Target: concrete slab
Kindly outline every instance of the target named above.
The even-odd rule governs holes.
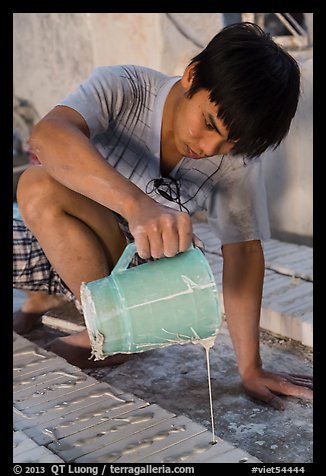
[[[136,433],[127,435],[125,438],[117,442],[110,441],[108,445],[101,449],[88,454],[75,460],[79,463],[94,462],[134,463],[138,462],[150,454],[155,453],[172,448],[180,442],[192,438],[201,433],[208,433],[206,429],[185,417],[172,417],[172,418],[146,428]]]
[[[313,308],[313,300],[311,295],[303,295],[301,300],[299,296],[298,298],[297,292],[293,292],[289,291],[288,293],[280,294],[275,298],[276,302],[271,298],[268,300],[263,300],[263,307],[270,308],[283,314],[295,316],[299,316],[306,313],[308,311],[312,312]]]
[[[263,295],[263,299],[267,297],[268,295],[279,292],[282,292],[285,287],[291,286],[294,284],[289,276],[279,275],[276,273],[274,273],[275,277],[269,275],[266,279],[264,283]]]
[[[266,267],[284,274],[302,276],[309,280],[313,281],[313,248],[307,246],[288,243],[273,239],[271,239],[263,242],[264,253],[265,255]],[[217,237],[215,237],[207,223],[203,222],[198,222],[193,225],[194,231],[199,238],[204,242],[206,251],[215,254],[221,255],[220,247],[221,245]],[[305,270],[303,273],[303,267]]]
[[[58,358],[56,355],[46,351],[40,348],[39,355],[32,344],[21,349],[17,350],[13,352],[13,379],[28,375],[28,374],[49,368],[49,364],[54,366],[58,366]]]
[[[68,379],[85,378],[85,376],[79,368],[75,367],[71,368],[74,370],[69,371],[67,367],[67,363],[60,368],[50,368],[48,367],[37,372],[33,372],[23,376],[16,377],[13,382],[13,388],[18,398],[22,391],[25,393],[29,388],[35,389],[38,385],[42,384],[46,385],[47,383],[62,377],[67,377]]]
[[[23,440],[28,439],[28,437],[24,432],[20,431],[13,431],[13,448],[16,448]]]
[[[29,449],[22,453],[17,454],[13,453],[13,463],[63,463],[64,461],[58,456],[54,454],[46,448],[42,446],[38,446],[31,449]]]
[[[13,446],[13,454],[14,458],[19,456],[21,454],[31,450],[39,447],[39,445],[29,438],[25,438],[15,442]]]
[[[65,396],[58,397],[50,401],[46,401],[25,409],[23,411],[16,407],[16,429],[24,429],[32,427],[39,424],[50,422],[64,412],[66,415],[75,410],[86,407],[94,401],[98,401],[102,398],[113,397],[120,393],[107,384],[92,383],[88,383],[84,388],[71,392]]]
[[[312,348],[313,346],[314,335],[313,334],[313,329],[312,318],[310,313],[309,312],[307,316],[307,320],[304,315],[303,317],[302,324],[301,341],[303,345]]]
[[[57,356],[48,360],[43,360],[35,365],[25,367],[19,366],[15,366],[13,373],[13,383],[18,389],[20,385],[30,385],[31,382],[45,378],[46,374],[50,374],[57,371],[68,371],[67,362]],[[74,366],[69,366],[71,372],[77,372],[81,370]]]
[[[34,387],[25,388],[16,392],[14,396],[14,403],[16,407],[21,409],[25,408],[29,408],[35,405],[39,404],[40,399],[48,401],[61,395],[66,395],[68,391],[77,389],[80,384],[86,384],[91,379],[81,372],[75,374],[66,372],[60,375],[50,376],[44,381],[37,383],[36,382]]]
[[[177,463],[190,462],[198,462],[203,452],[208,457],[212,455],[212,450],[215,455],[234,449],[234,447],[229,443],[222,440],[221,438],[215,437],[217,443],[213,445],[212,442],[212,433],[208,431],[196,433],[196,434],[178,441],[171,446],[154,452],[150,452],[147,456],[143,456],[136,462],[141,463],[166,463],[173,462]]]
[[[136,409],[148,406],[149,403],[134,396],[134,395],[124,393],[120,397],[110,398],[106,397],[96,401],[81,409],[71,412],[66,415],[61,415],[49,422],[40,423],[36,426],[25,430],[26,434],[33,438],[39,444],[47,445],[52,442],[74,434],[103,422],[123,415]]]
[[[62,459],[52,453],[47,451],[45,447],[40,447],[36,450],[34,450],[29,453],[26,453],[17,458],[14,458],[14,463],[64,463]]]
[[[147,429],[154,434],[162,421],[169,420],[176,416],[156,405],[150,405],[150,406],[131,411],[126,414],[98,424],[74,434],[60,440],[60,445],[53,443],[49,444],[49,448],[56,452],[60,457],[69,462],[72,461],[81,462],[79,458],[84,457],[84,462],[93,462],[97,461],[97,457],[101,452],[96,451],[105,447],[110,446],[106,453],[121,451],[127,445],[129,440],[138,441]],[[113,461],[111,457],[107,455],[107,462]],[[167,427],[171,427],[171,423],[167,423]],[[94,452],[95,456],[88,455]]]
[[[212,434],[190,420],[184,417],[175,417],[156,426],[145,430],[119,442],[121,444],[111,444],[99,450],[84,456],[75,460],[76,463],[98,463],[103,462],[122,463],[143,463],[147,462],[164,463],[172,463],[179,462],[196,463],[206,459],[205,457],[213,462],[218,462],[218,458],[226,452],[229,454],[234,450],[233,458],[229,456],[229,462],[238,462],[242,458],[250,458],[254,461],[260,461],[243,451],[235,448],[231,445],[222,441],[212,447],[211,443],[212,439]]]
[[[97,384],[96,380],[87,376],[87,378],[78,378],[73,381],[71,376],[70,379],[71,383],[65,384],[68,380],[68,378],[64,377],[60,379],[64,384],[58,386],[55,382],[51,384],[50,382],[44,383],[42,382],[35,386],[35,392],[30,388],[23,393],[23,396],[20,392],[14,395],[14,406],[18,409],[24,411],[25,414],[30,415],[39,414],[45,410],[50,411],[57,408],[66,406],[66,400],[74,399],[73,404],[78,396],[79,391]]]
[[[225,462],[236,463],[262,462],[241,449],[237,448],[222,440],[218,439],[216,444],[212,445],[210,432],[206,432],[188,440],[182,442],[170,448],[165,452],[158,453],[138,462],[157,463],[214,463]]]
[[[22,349],[27,346],[31,346],[31,342],[27,339],[24,337],[19,335],[15,332],[13,332],[13,351],[14,351],[18,349]]]

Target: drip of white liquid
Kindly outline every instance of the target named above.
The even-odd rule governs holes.
[[[210,368],[209,353],[209,349],[214,345],[215,337],[217,336],[214,336],[209,338],[203,339],[200,342],[203,346],[205,348],[206,356],[207,371],[208,383],[209,398],[210,406],[211,421],[212,431],[212,444],[215,444],[217,442],[215,438],[215,431],[213,409],[212,399],[211,378]]]

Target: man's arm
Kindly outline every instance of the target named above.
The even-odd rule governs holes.
[[[284,401],[275,394],[289,395],[304,398],[312,398],[312,391],[309,387],[311,383],[308,378],[298,379],[291,376],[284,376],[263,370],[259,348],[259,327],[264,275],[264,254],[259,240],[238,243],[226,244],[221,248],[224,260],[223,271],[223,295],[225,311],[230,334],[237,358],[239,372],[246,392],[253,397],[263,401],[280,410],[285,409]]]
[[[187,213],[177,211],[156,202],[130,181],[124,177],[106,162],[89,139],[89,132],[87,124],[81,115],[71,108],[64,106],[55,106],[34,128],[29,142],[31,150],[52,177],[65,186],[87,197],[120,214],[128,221],[130,230],[134,237],[139,255],[143,258],[167,256],[173,256],[180,251],[185,251],[190,245],[192,238],[192,227],[190,218]]]

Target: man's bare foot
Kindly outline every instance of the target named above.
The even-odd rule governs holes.
[[[48,293],[39,291],[41,292],[26,292],[26,299],[21,308],[13,314],[13,329],[19,334],[27,334],[41,323],[41,319],[44,313],[51,309],[54,309],[66,302],[63,297],[55,295],[49,295]]]
[[[117,354],[108,357],[103,360],[89,360],[91,353],[91,346],[87,330],[84,330],[75,334],[55,339],[46,346],[46,349],[54,353],[68,361],[69,363],[82,369],[87,368],[96,368],[120,364],[125,362],[131,358],[131,354]]]
[[[43,312],[39,313],[28,313],[24,312],[20,309],[13,313],[13,327],[14,331],[21,335],[27,334],[40,324],[42,318]]]

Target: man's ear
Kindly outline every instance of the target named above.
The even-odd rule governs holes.
[[[181,84],[186,91],[188,91],[190,88],[192,84],[194,76],[194,72],[195,64],[193,63],[189,65],[188,65],[183,74],[181,78]]]

